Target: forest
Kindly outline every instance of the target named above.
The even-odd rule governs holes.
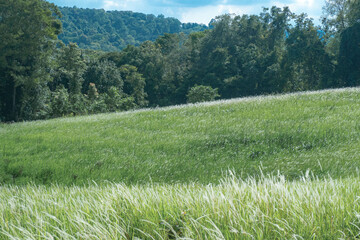
[[[139,45],[143,42],[148,40],[153,41],[160,36],[166,33],[184,33],[188,34],[192,32],[207,30],[208,26],[195,23],[181,23],[177,18],[166,18],[162,15],[157,16],[150,14],[146,14],[128,11],[106,11],[102,9],[84,9],[73,7],[59,7],[62,16],[61,19],[63,30],[61,34],[57,37],[66,44],[76,43],[80,48],[107,51],[118,51],[124,48],[128,45]]]
[[[106,12],[102,10],[82,10],[75,8],[60,8],[44,0],[0,0],[0,121],[8,122],[33,120],[67,116],[120,111],[148,107],[167,106],[192,102],[299,91],[356,86],[360,85],[360,0],[327,0],[323,12],[321,25],[317,26],[306,14],[294,14],[288,7],[264,9],[257,15],[224,15],[216,17],[211,23],[211,28],[195,24],[181,24],[177,19],[169,19],[166,25],[161,23],[166,18],[128,12]],[[131,26],[127,21],[131,18],[145,18],[140,26]],[[84,24],[89,17],[95,21],[91,24]]]

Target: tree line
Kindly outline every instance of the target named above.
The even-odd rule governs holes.
[[[212,23],[212,29],[190,33],[165,34],[152,41],[146,41],[138,46],[129,45],[119,52],[106,52],[80,49],[75,43],[64,44],[56,38],[62,32],[61,13],[55,5],[42,0],[0,0],[0,121],[17,121],[41,119],[73,115],[120,111],[144,107],[164,106],[223,98],[230,98],[257,95],[340,87],[359,86],[360,80],[360,0],[326,0],[321,26],[316,26],[313,20],[305,14],[295,15],[288,7],[265,9],[258,15],[225,15],[217,17]]]

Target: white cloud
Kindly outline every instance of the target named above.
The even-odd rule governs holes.
[[[280,7],[289,6],[290,10],[298,14],[304,12],[314,19],[317,24],[321,14],[323,0],[294,0],[290,1],[286,4],[281,0],[271,0],[267,3],[246,5],[236,4],[228,4],[232,1],[226,0],[219,0],[217,5],[209,5],[198,7],[184,7],[174,6],[173,1],[171,0],[158,0],[156,5],[150,3],[152,1],[144,0],[103,0],[103,8],[106,10],[126,10],[158,15],[159,14],[163,14],[167,17],[173,17],[177,18],[182,22],[193,22],[207,24],[209,23],[211,19],[223,14],[234,14],[238,15],[249,14],[257,14],[261,13],[263,7],[268,7],[275,6]],[[163,6],[158,4],[162,2]]]
[[[288,6],[292,12],[299,14],[304,12],[306,13],[315,20],[315,23],[319,23],[319,19],[321,14],[322,6],[322,1],[314,0],[295,0],[287,4],[276,1],[271,1],[267,4],[238,5],[232,5],[222,4],[215,6],[205,6],[194,8],[182,8],[177,11],[178,15],[177,17],[183,22],[194,22],[208,24],[212,18],[220,15],[229,13],[238,15],[249,14],[257,14],[261,13],[263,7],[269,7],[274,6],[281,7]],[[223,0],[223,4],[227,2],[227,0]]]
[[[296,5],[306,7],[313,7],[314,5],[314,0],[296,0],[295,3]]]
[[[122,10],[141,11],[139,10],[139,6],[143,6],[145,2],[146,1],[140,0],[104,0],[103,3],[103,8],[106,10]]]
[[[199,23],[208,24],[211,20],[211,19],[223,14],[234,14],[238,15],[249,14],[257,14],[261,12],[261,5],[248,5],[244,6],[234,5],[228,5],[222,4],[215,6],[208,6],[193,8],[184,8],[180,10],[181,14],[180,15],[180,21],[185,22],[195,22]]]
[[[297,14],[304,13],[308,14],[308,16],[314,19],[315,23],[319,23],[319,20],[322,13],[322,7],[324,2],[322,1],[316,0],[294,0],[294,1],[288,4],[280,3],[282,2],[275,1],[271,4],[278,6],[279,7],[288,6],[292,12],[296,13]]]
[[[118,3],[114,1],[104,1],[104,6],[103,4],[104,9],[108,10],[111,9],[115,9],[120,7],[119,3]]]

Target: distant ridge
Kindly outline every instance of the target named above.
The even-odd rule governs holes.
[[[181,23],[178,19],[165,17],[161,15],[156,16],[152,14],[146,14],[129,11],[106,11],[102,9],[85,9],[74,7],[59,7],[62,14],[63,33],[59,35],[59,39],[67,44],[70,42],[77,43],[80,48],[107,51],[117,51],[122,49],[128,45],[138,45],[147,40],[153,41],[165,33],[183,33],[188,34],[192,32],[205,30],[209,27],[203,24],[191,23]]]

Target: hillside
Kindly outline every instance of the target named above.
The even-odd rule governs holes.
[[[131,184],[151,181],[161,183],[191,182],[210,183],[217,183],[229,169],[244,177],[280,173],[290,179],[297,179],[308,171],[317,176],[346,177],[358,175],[360,132],[360,125],[358,120],[360,116],[360,88],[347,89],[239,99],[201,104],[119,113],[57,119],[51,120],[0,125],[0,181],[4,183],[24,184],[30,181],[37,183],[83,184],[93,180],[99,183],[106,180]]]
[[[187,34],[196,31],[202,31],[209,28],[205,25],[190,23],[181,23],[178,19],[172,18],[166,18],[162,15],[157,16],[150,14],[146,14],[128,11],[106,11],[102,9],[83,9],[79,8],[59,7],[62,14],[61,21],[63,25],[63,31],[58,38],[67,44],[70,42],[77,43],[80,48],[107,51],[118,51],[129,45],[138,45],[143,42],[148,40],[153,41],[165,33],[183,33]]]
[[[359,176],[360,112],[360,88],[353,88],[272,96],[263,96],[147,110],[0,125],[0,179],[2,183],[0,187],[0,238],[5,240],[18,239],[241,239],[358,239],[360,226]]]

